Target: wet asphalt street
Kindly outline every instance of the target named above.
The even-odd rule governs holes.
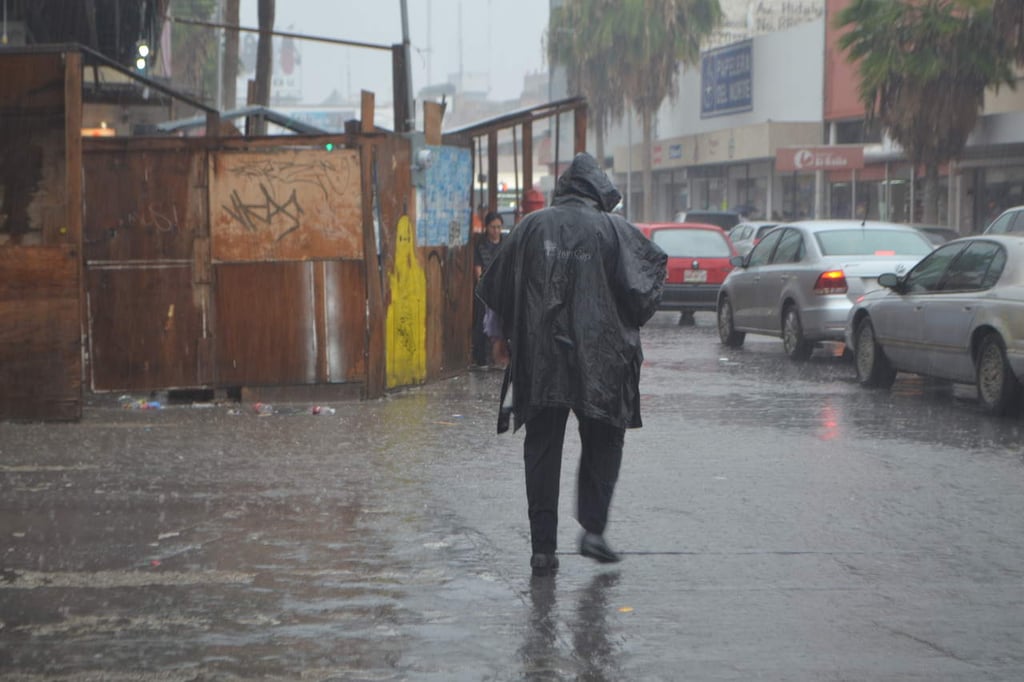
[[[7,680],[406,680],[971,681],[1024,680],[1024,416],[1000,420],[981,415],[969,390],[901,375],[891,393],[861,390],[838,347],[823,348],[801,366],[784,359],[779,340],[750,336],[739,351],[719,346],[711,314],[698,314],[696,327],[678,327],[672,314],[662,313],[644,331],[647,360],[642,381],[645,429],[630,431],[607,539],[625,555],[622,564],[601,566],[575,554],[574,487],[578,440],[570,425],[562,487],[561,570],[555,579],[531,579],[521,460],[522,434],[495,436],[494,412],[499,372],[478,372],[370,402],[334,404],[336,415],[310,415],[306,404],[277,405],[277,414],[258,417],[249,405],[175,406],[149,411],[120,409],[113,397],[92,402],[80,424],[0,424],[0,678]]]

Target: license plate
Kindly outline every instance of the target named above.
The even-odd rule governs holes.
[[[707,270],[697,270],[689,269],[684,271],[684,276],[683,278],[684,282],[695,283],[703,283],[707,281]]]

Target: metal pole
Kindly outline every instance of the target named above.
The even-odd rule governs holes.
[[[857,197],[857,170],[852,168],[851,175],[851,217],[855,219],[859,216],[856,215]],[[866,219],[866,211],[864,216]]]
[[[633,153],[632,132],[632,114],[627,117],[627,146],[628,150],[627,157],[627,174],[626,187],[625,216],[628,221],[632,221],[631,214],[632,190],[632,175],[633,171],[632,162]]]
[[[407,0],[401,0],[402,42],[404,56],[404,60],[406,65],[405,94],[408,121],[405,130],[410,131],[415,130],[415,113],[412,92],[411,59]]]
[[[891,218],[891,188],[889,172],[890,166],[887,160],[884,165],[884,188],[883,195],[885,202],[885,206],[884,215],[881,216],[882,220],[889,221]]]
[[[915,195],[916,173],[916,169],[913,163],[911,163],[910,174],[910,197],[907,223],[913,223],[915,219]]]
[[[222,27],[216,31],[217,43],[216,82],[216,108],[220,110],[225,110],[233,108],[223,104],[223,64],[224,42],[224,31]],[[224,0],[218,0],[216,10],[216,22],[222,25],[224,16]]]

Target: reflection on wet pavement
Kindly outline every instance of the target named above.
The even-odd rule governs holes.
[[[1024,560],[1024,460],[1020,419],[988,419],[965,390],[901,375],[891,392],[866,391],[857,385],[852,366],[833,346],[798,365],[784,358],[779,340],[750,337],[741,349],[723,349],[707,314],[685,329],[659,314],[644,332],[646,362],[641,386],[645,428],[629,432],[608,535],[626,559],[611,572],[575,554],[572,484],[562,481],[559,575],[531,581],[520,433],[498,437],[494,427],[499,374],[477,372],[312,416],[305,405],[283,406],[265,418],[233,404],[201,409],[125,410],[96,401],[79,424],[0,424],[0,667],[6,680],[625,680],[1020,679],[1024,670],[1020,592]],[[579,436],[569,428],[563,471],[575,470]]]

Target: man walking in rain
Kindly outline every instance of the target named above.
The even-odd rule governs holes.
[[[551,206],[527,215],[511,234],[477,287],[477,296],[500,316],[512,355],[506,371],[498,431],[508,430],[508,403],[514,416],[514,429],[525,425],[524,458],[532,550],[531,566],[534,576],[547,576],[557,570],[557,521],[563,441],[569,410],[577,417],[582,449],[577,481],[577,519],[583,529],[578,552],[605,564],[620,559],[604,539],[609,508],[620,469],[625,428],[640,427],[639,376],[642,359],[639,328],[653,315],[661,298],[667,256],[621,216],[610,213],[622,197],[591,155],[579,153],[557,182]]]

